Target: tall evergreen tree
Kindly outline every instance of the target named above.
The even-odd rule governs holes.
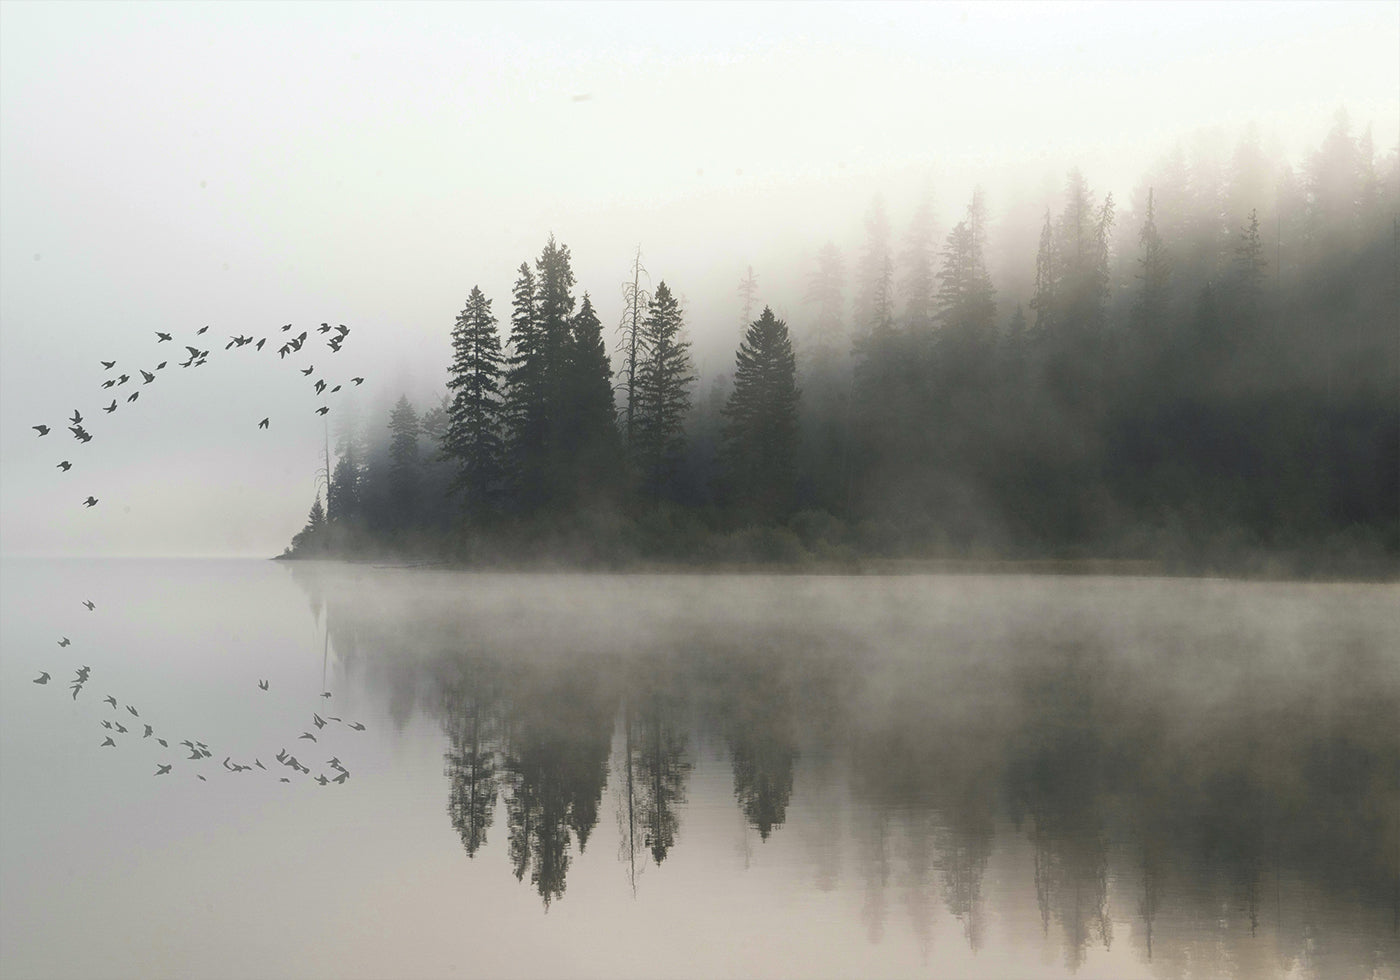
[[[736,354],[734,384],[725,406],[722,455],[728,488],[738,503],[769,519],[783,515],[793,503],[798,424],[797,412],[799,393],[796,383],[796,362],[787,326],[766,307],[760,317],[751,324]]]
[[[935,301],[936,316],[944,331],[966,338],[979,338],[990,341],[995,327],[995,306],[994,291],[986,265],[982,238],[978,228],[984,224],[978,197],[968,209],[968,219],[958,223],[948,234],[943,253],[943,264],[937,277],[939,286]]]
[[[844,309],[844,265],[839,249],[829,241],[817,254],[816,267],[808,281],[808,286],[804,299],[816,307],[816,315],[813,336],[819,346],[834,346],[843,331]]]
[[[900,290],[905,300],[905,324],[917,335],[927,335],[934,322],[936,284],[935,267],[935,232],[932,202],[926,197],[916,210],[906,235],[904,251],[901,256],[902,274]]]
[[[602,328],[589,296],[585,292],[578,311],[572,318],[570,356],[568,362],[566,410],[562,420],[564,432],[563,449],[570,456],[573,484],[577,495],[592,497],[606,492],[617,483],[621,466],[611,366],[602,336]]]
[[[452,331],[453,360],[447,385],[451,397],[441,455],[457,469],[452,488],[465,494],[466,505],[472,513],[479,515],[490,509],[503,477],[504,449],[502,434],[504,406],[501,399],[502,357],[497,321],[491,309],[491,302],[475,285]]]
[[[860,260],[855,308],[855,326],[858,339],[866,337],[879,329],[892,327],[894,323],[893,270],[890,241],[890,230],[882,199],[877,196],[872,202],[866,218],[866,244]]]
[[[389,482],[392,501],[392,519],[400,526],[410,526],[417,522],[422,478],[418,440],[420,425],[418,415],[405,395],[402,395],[390,413],[389,428],[391,432]]]
[[[514,285],[509,353],[507,360],[504,412],[507,434],[507,460],[508,478],[519,504],[527,509],[540,504],[548,429],[545,344],[537,313],[536,281],[528,262],[522,262]]]
[[[1160,332],[1165,318],[1170,272],[1170,263],[1165,246],[1156,226],[1153,190],[1149,187],[1146,215],[1139,237],[1141,256],[1138,260],[1141,287],[1135,306],[1135,313],[1140,326],[1150,334]]]
[[[1251,209],[1248,223],[1241,231],[1235,253],[1235,279],[1237,288],[1239,309],[1247,325],[1252,326],[1258,317],[1263,293],[1267,262],[1259,230],[1257,211]]]
[[[737,291],[741,301],[743,322],[747,323],[753,307],[757,300],[758,294],[758,280],[750,264],[740,282]]]
[[[681,337],[683,318],[680,306],[663,280],[657,286],[644,326],[644,356],[639,369],[637,425],[634,459],[647,494],[655,499],[663,496],[670,488],[685,445],[684,425],[690,402],[689,386],[695,380],[689,355],[690,343]]]

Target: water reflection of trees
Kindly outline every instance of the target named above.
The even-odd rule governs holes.
[[[818,636],[769,635],[749,625],[687,633],[684,646],[635,643],[621,650],[587,637],[554,636],[536,654],[491,637],[479,638],[454,609],[430,603],[388,612],[325,589],[326,614],[337,654],[395,702],[437,712],[447,738],[448,814],[468,856],[479,855],[503,803],[510,865],[548,903],[563,895],[573,855],[589,845],[610,778],[618,802],[619,854],[634,884],[640,862],[660,866],[683,841],[693,744],[722,746],[731,770],[734,804],[763,841],[788,822],[795,790],[811,794],[817,811],[846,814],[857,870],[867,883],[864,913],[871,938],[883,935],[886,918],[901,906],[926,949],[937,908],[953,918],[974,950],[984,942],[989,862],[1011,827],[1030,847],[1022,888],[1036,900],[1044,930],[1074,969],[1127,922],[1131,947],[1165,971],[1199,967],[1198,936],[1213,933],[1224,973],[1266,955],[1248,942],[1254,932],[1273,931],[1267,971],[1311,962],[1316,945],[1305,929],[1332,903],[1394,915],[1400,830],[1400,677],[1392,655],[1364,636],[1301,645],[1287,671],[1273,665],[1273,650],[1226,637],[1129,650],[1092,631],[1004,636],[993,649],[953,646],[968,637],[929,638],[928,649],[894,657],[871,645],[826,643]],[[1348,963],[1395,963],[1397,954],[1354,939],[1355,947],[1328,947]],[[887,900],[893,887],[903,888],[902,904]],[[1220,935],[1222,915],[1239,924]],[[818,756],[823,779],[810,778]]]

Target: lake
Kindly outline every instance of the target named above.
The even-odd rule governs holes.
[[[841,977],[1400,977],[1400,587],[1172,579],[973,575],[854,576],[497,574],[261,560],[3,560],[0,578],[0,976],[27,977]]]

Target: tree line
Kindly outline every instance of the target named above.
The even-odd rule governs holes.
[[[351,425],[326,463],[327,506],[315,505],[294,554],[427,550],[468,560],[556,555],[572,561],[849,559],[865,556],[1090,557],[1147,558],[1196,566],[1280,558],[1296,570],[1332,560],[1391,570],[1400,551],[1400,344],[1400,168],[1340,117],[1300,174],[1269,160],[1251,133],[1221,173],[1187,166],[1178,152],[1140,183],[1126,225],[1111,194],[1097,197],[1080,171],[1067,174],[1060,208],[1044,213],[1025,303],[1003,302],[990,274],[988,209],[980,190],[941,236],[927,203],[912,213],[901,245],[878,197],[866,215],[864,243],[850,265],[833,243],[816,251],[796,331],[761,303],[752,267],[737,288],[746,323],[730,374],[698,394],[684,308],[664,279],[652,289],[638,248],[623,284],[624,312],[612,353],[588,291],[577,299],[569,249],[551,237],[536,260],[518,267],[505,337],[491,299],[474,286],[452,329],[452,357],[444,399],[421,413],[401,397],[382,438]]]

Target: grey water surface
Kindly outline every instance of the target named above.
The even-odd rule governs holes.
[[[1400,977],[1400,587],[1088,577],[487,574],[358,565],[195,560],[5,561],[0,564],[0,969],[2,977],[870,976],[1059,977]],[[75,699],[69,686],[81,666],[91,668]]]

